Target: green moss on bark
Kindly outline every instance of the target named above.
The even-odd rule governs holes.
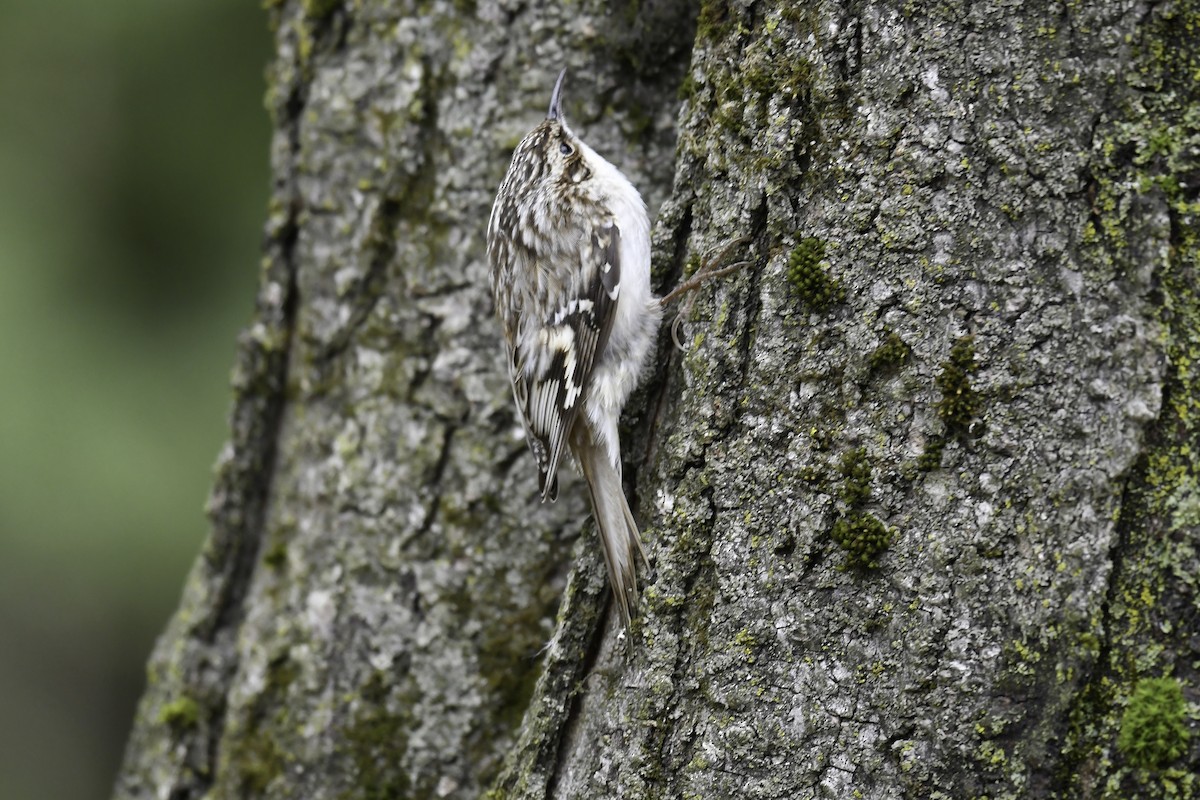
[[[1118,747],[1132,765],[1149,769],[1158,768],[1182,757],[1187,751],[1190,735],[1186,725],[1186,710],[1181,686],[1174,678],[1149,679],[1139,682],[1121,718]]]
[[[340,4],[341,0],[302,0],[302,5],[304,10],[305,16],[310,19],[317,20],[322,19],[327,16]]]
[[[883,342],[870,353],[867,359],[868,365],[872,373],[881,372],[897,367],[906,363],[911,353],[911,348],[893,331],[888,331],[884,338]]]
[[[979,396],[972,386],[970,376],[979,368],[975,358],[973,336],[965,336],[956,341],[935,382],[942,395],[937,404],[937,412],[950,434],[957,435],[965,432],[979,411],[980,403]]]
[[[893,541],[893,534],[883,523],[871,514],[856,512],[836,520],[831,533],[832,537],[845,553],[845,561],[841,568],[877,569],[879,565],[879,559]]]
[[[925,473],[940,469],[945,445],[950,440],[961,437],[966,434],[979,412],[981,405],[980,397],[972,385],[971,376],[979,367],[975,359],[974,337],[969,335],[959,338],[952,347],[949,356],[941,365],[941,370],[935,378],[935,384],[941,395],[935,406],[939,418],[945,426],[945,433],[931,436],[927,441],[923,453],[917,458],[917,469]]]
[[[825,259],[826,247],[824,241],[810,237],[802,239],[789,255],[787,276],[797,297],[812,310],[821,313],[828,311],[831,306],[844,300],[845,293],[839,282],[830,275]]]
[[[856,448],[846,453],[843,457],[840,464],[840,471],[844,478],[840,493],[843,500],[848,507],[858,507],[870,497],[870,483],[872,471],[867,459],[865,448]]]
[[[843,479],[837,492],[845,505],[845,511],[834,523],[830,531],[830,536],[843,552],[845,557],[840,569],[876,569],[879,565],[879,559],[893,541],[894,533],[875,516],[863,510],[864,505],[870,500],[872,471],[865,448],[860,447],[846,452],[839,461],[838,470]]]
[[[195,700],[187,696],[183,696],[162,706],[159,715],[159,721],[175,728],[182,729],[190,729],[196,727],[199,716],[199,707]]]

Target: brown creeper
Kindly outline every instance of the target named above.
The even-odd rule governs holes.
[[[487,235],[493,297],[506,339],[511,384],[531,450],[537,462],[543,501],[557,498],[557,469],[567,444],[578,460],[587,483],[610,580],[623,619],[627,625],[637,596],[635,553],[645,560],[639,533],[623,492],[618,425],[620,414],[645,365],[663,315],[659,299],[651,292],[649,222],[641,196],[621,172],[577,137],[567,125],[561,110],[564,69],[555,83],[547,117],[518,144],[492,209]]]

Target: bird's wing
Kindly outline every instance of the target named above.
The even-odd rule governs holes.
[[[557,470],[576,416],[585,399],[597,359],[606,346],[613,324],[620,288],[620,231],[611,221],[593,229],[580,246],[579,280],[565,302],[541,321],[526,347],[513,348],[510,370],[514,393],[521,411],[530,446],[538,465],[542,500],[554,500],[557,494]]]

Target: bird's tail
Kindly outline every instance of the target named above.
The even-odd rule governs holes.
[[[624,494],[620,472],[610,461],[605,448],[599,446],[594,442],[592,433],[586,425],[577,425],[572,444],[590,491],[591,502],[613,592],[624,622],[627,628],[631,619],[631,609],[636,605],[638,593],[635,558],[640,557],[643,562],[647,561],[638,530]]]

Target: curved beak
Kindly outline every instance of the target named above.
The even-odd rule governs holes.
[[[547,119],[552,120],[557,120],[562,118],[562,114],[561,103],[562,99],[561,94],[562,87],[567,70],[564,68],[560,73],[555,84],[551,98],[548,112]]]

